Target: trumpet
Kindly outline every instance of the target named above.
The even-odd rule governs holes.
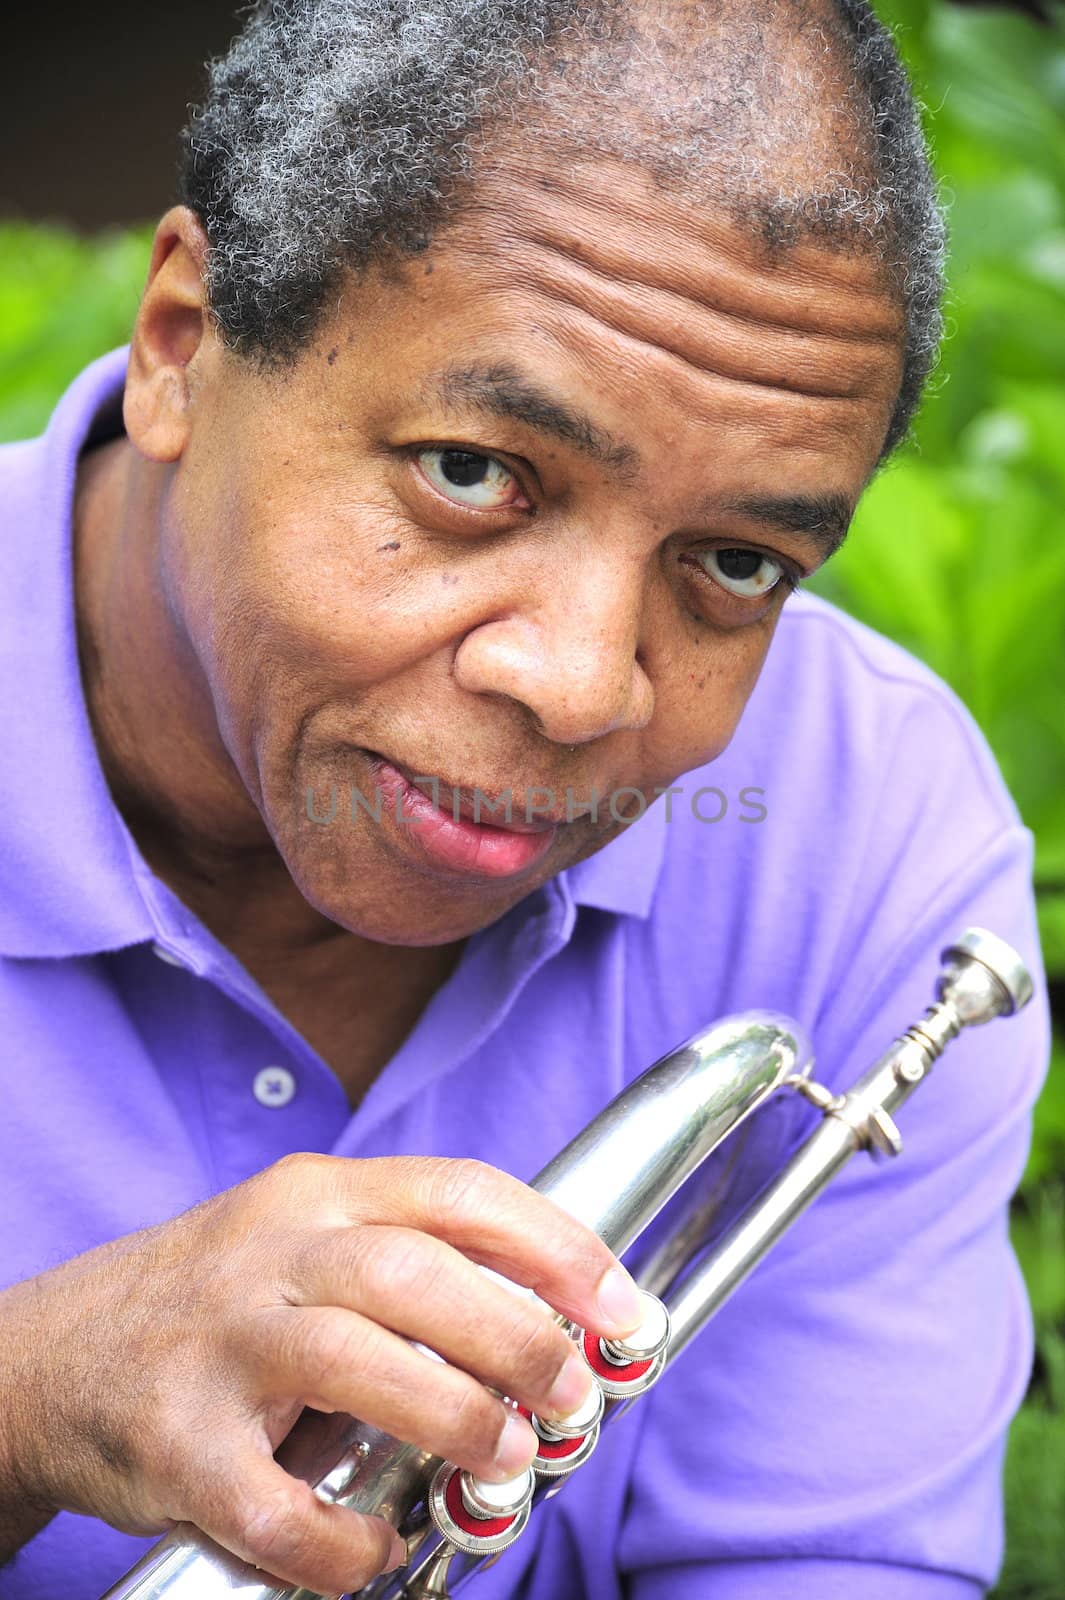
[[[277,1460],[325,1499],[389,1520],[406,1542],[407,1564],[361,1589],[357,1600],[443,1600],[524,1534],[534,1508],[557,1492],[595,1449],[601,1432],[656,1382],[812,1201],[860,1150],[885,1159],[899,1156],[903,1144],[893,1114],[923,1081],[947,1046],[963,1029],[1018,1012],[1032,996],[1032,980],[1019,954],[989,931],[971,927],[942,952],[934,1002],[845,1093],[816,1082],[811,1048],[797,1023],[778,1013],[751,1010],[721,1019],[659,1060],[620,1093],[534,1180],[532,1186],[599,1234],[618,1256],[641,1241],[648,1245],[633,1272],[645,1301],[642,1325],[624,1340],[611,1343],[566,1323],[596,1378],[591,1401],[567,1419],[530,1419],[541,1443],[533,1467],[503,1485],[490,1483],[350,1417],[305,1411],[277,1453]],[[285,1586],[219,1547],[187,1523],[173,1529],[101,1600],[325,1600],[302,1588]],[[651,1224],[675,1196],[666,1231]],[[746,1134],[757,1117],[760,1136],[755,1153]]]

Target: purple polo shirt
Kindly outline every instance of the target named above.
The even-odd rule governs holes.
[[[1005,1432],[1025,1389],[1032,1349],[1028,1305],[1007,1233],[1007,1202],[1025,1163],[1032,1107],[1048,1060],[1048,1023],[1030,884],[1031,842],[977,726],[946,686],[904,651],[810,595],[790,599],[732,746],[713,765],[686,776],[668,819],[664,799],[596,856],[549,881],[468,942],[459,964],[353,1114],[329,1069],[239,963],[145,865],[110,797],[90,735],[77,663],[71,585],[71,509],[76,457],[88,439],[119,431],[125,351],[96,362],[67,391],[44,438],[0,450],[0,1017],[0,1287],[36,1274],[101,1242],[170,1217],[297,1149],[354,1157],[409,1153],[480,1157],[527,1180],[638,1071],[713,1018],[756,1005],[791,1012],[814,1036],[822,1082],[845,1087],[929,1003],[940,947],[969,923],[990,927],[1019,948],[1037,976],[1037,998],[1020,1017],[965,1034],[902,1113],[903,1159],[880,1166],[856,1158],[651,1394],[605,1433],[597,1453],[474,1589],[481,1600],[852,1600],[973,1600],[994,1578],[1001,1554],[1000,1480]],[[63,1512],[0,1572],[1,1600],[95,1600],[150,1543]]]

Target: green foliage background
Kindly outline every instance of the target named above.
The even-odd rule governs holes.
[[[952,227],[948,336],[914,440],[869,487],[849,540],[813,586],[928,661],[963,697],[985,731],[1036,843],[1036,890],[1057,1035],[1050,1076],[1037,1110],[1031,1160],[1013,1208],[1012,1233],[1031,1296],[1037,1336],[1037,1360],[1028,1399],[1012,1430],[1007,1463],[1007,1556],[995,1600],[1062,1600],[1065,1595],[1065,1018],[1065,32],[1065,9],[1058,8],[1056,30],[1041,29],[1013,12],[961,10],[936,0],[877,0],[882,15],[893,23],[924,104]]]
[[[923,657],[960,693],[983,726],[1037,844],[1036,877],[1044,951],[1059,1029],[1065,1017],[1065,32],[1040,29],[1014,12],[962,10],[938,0],[880,0],[880,11],[895,28],[922,98],[950,213],[952,252],[948,337],[912,442],[867,490],[849,541],[811,586]],[[1034,1308],[1039,1352],[1029,1398],[1012,1431],[1007,1469],[1008,1550],[996,1600],[1064,1600],[1065,1572],[1065,1053],[1059,1039],[1047,1088],[1038,1108],[1031,1161],[1014,1208],[1013,1232]],[[0,439],[38,432],[65,385],[91,358],[126,340],[146,268],[150,228],[82,240],[60,229],[0,224]]]

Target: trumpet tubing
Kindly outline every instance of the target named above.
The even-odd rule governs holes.
[[[608,1342],[576,1327],[569,1330],[597,1380],[590,1407],[550,1424],[531,1418],[541,1444],[532,1468],[505,1485],[491,1484],[350,1417],[304,1413],[276,1457],[324,1498],[388,1519],[407,1541],[408,1564],[360,1590],[359,1600],[441,1600],[524,1533],[534,1509],[591,1456],[603,1425],[611,1423],[659,1379],[789,1227],[858,1151],[889,1159],[902,1151],[893,1113],[917,1089],[945,1048],[964,1028],[1014,1013],[1031,999],[1032,982],[1020,956],[994,934],[974,927],[943,951],[933,1004],[846,1093],[834,1092],[815,1082],[811,1049],[797,1023],[776,1013],[751,1011],[724,1018],[660,1059],[614,1099],[535,1179],[532,1186],[590,1227],[619,1255],[634,1245],[681,1190],[679,1214],[634,1272],[644,1292],[645,1315],[639,1329],[625,1341]],[[185,1524],[165,1537],[101,1600],[323,1600],[304,1589],[277,1585]],[[780,1168],[742,1160],[745,1123],[775,1117]]]

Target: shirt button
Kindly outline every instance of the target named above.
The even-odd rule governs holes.
[[[283,1107],[291,1101],[296,1091],[296,1081],[293,1074],[286,1068],[279,1066],[272,1066],[261,1069],[256,1075],[253,1082],[253,1093],[260,1104],[270,1107]]]
[[[180,968],[185,968],[185,962],[177,955],[168,950],[162,945],[158,943],[153,943],[152,949],[157,958],[167,963]]]

